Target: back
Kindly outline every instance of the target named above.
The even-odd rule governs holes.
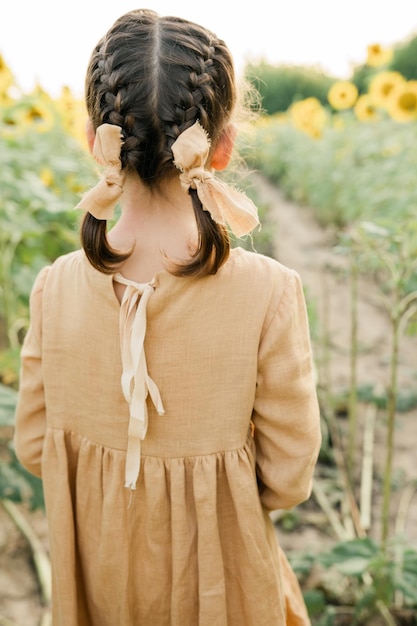
[[[149,374],[159,387],[166,414],[160,418],[149,401],[150,422],[143,450],[152,455],[171,457],[210,453],[241,446],[245,441],[252,414],[256,390],[259,343],[277,310],[288,281],[294,278],[292,272],[267,258],[235,249],[229,261],[217,275],[199,279],[177,278],[164,271],[155,277],[155,289],[148,303],[145,348]],[[126,448],[129,413],[120,386],[122,369],[118,331],[120,306],[113,292],[112,278],[93,270],[81,252],[61,258],[49,271],[43,291],[43,360],[48,426],[73,430],[99,444],[121,449]]]
[[[218,274],[199,279],[175,277],[160,271],[152,282],[153,290],[147,302],[144,350],[148,373],[158,388],[166,412],[159,416],[148,397],[149,428],[143,441],[135,448],[128,406],[120,388],[124,362],[118,334],[121,307],[114,293],[113,277],[94,270],[80,251],[61,258],[41,273],[32,293],[32,323],[22,353],[23,370],[16,429],[16,450],[20,459],[32,472],[42,475],[49,523],[55,594],[54,623],[67,626],[146,625],[165,626],[283,626],[287,623],[282,576],[294,576],[282,561],[266,509],[292,507],[308,497],[320,443],[319,414],[315,391],[306,310],[298,274],[268,258],[236,248]],[[124,489],[124,477],[132,450],[141,464],[135,491]],[[295,624],[308,624],[306,616]]]

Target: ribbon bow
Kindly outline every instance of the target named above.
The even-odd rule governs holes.
[[[140,469],[141,442],[146,436],[148,425],[148,413],[146,401],[149,395],[159,415],[164,415],[164,409],[158,387],[148,373],[144,346],[146,331],[146,313],[148,301],[155,288],[152,283],[139,284],[125,278],[120,274],[116,274],[114,280],[127,286],[121,302],[119,322],[123,371],[121,381],[123,394],[130,407],[130,417],[128,431],[128,444],[126,458],[125,488],[135,489]]]
[[[251,200],[243,193],[231,187],[214,176],[205,166],[210,151],[210,140],[205,130],[198,121],[194,125],[181,133],[172,146],[175,166],[181,171],[180,177],[181,185],[187,191],[191,188],[196,190],[204,210],[208,211],[215,222],[223,225],[228,224],[232,232],[238,237],[248,234],[259,224],[257,209]]]
[[[122,193],[125,180],[125,172],[121,170],[120,150],[123,143],[121,127],[109,124],[102,124],[97,129],[92,153],[97,162],[105,167],[102,177],[98,183],[86,193],[76,207],[87,211],[98,220],[107,220],[112,219],[114,213],[114,209],[117,204]]]

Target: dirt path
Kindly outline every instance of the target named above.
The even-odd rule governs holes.
[[[275,224],[275,256],[284,264],[298,271],[304,284],[308,304],[316,312],[313,316],[313,342],[318,371],[319,381],[328,383],[333,393],[337,393],[348,388],[350,376],[349,350],[350,342],[350,291],[347,270],[347,260],[335,252],[332,232],[326,232],[315,222],[312,211],[286,200],[280,191],[261,176],[253,175],[253,183],[257,189],[257,196],[270,210],[268,214]],[[362,279],[359,285],[359,313],[358,330],[360,350],[357,380],[359,386],[369,385],[374,388],[375,393],[383,395],[389,383],[390,326],[387,313],[381,308],[378,289],[372,282]],[[417,468],[415,451],[417,439],[417,409],[398,414],[396,419],[394,468],[396,485],[393,491],[393,511],[396,511],[405,485],[417,479]],[[402,338],[399,362],[399,389],[406,394],[417,391],[417,337]],[[385,461],[386,428],[384,410],[377,414],[377,426],[375,440],[375,476],[374,512],[376,516],[380,509],[380,477]],[[283,537],[282,544],[289,550],[312,546],[321,536],[324,550],[327,544],[326,537],[310,527],[302,530],[302,535]],[[417,548],[417,491],[410,504],[405,531]],[[374,534],[379,537],[379,523],[377,518],[374,522]],[[358,445],[362,445],[359,434]]]
[[[304,283],[307,298],[317,313],[319,339],[324,340],[326,334],[330,339],[332,385],[337,389],[349,383],[350,297],[347,259],[334,251],[333,235],[318,226],[310,209],[301,207],[286,200],[278,189],[259,176],[254,176],[254,182],[264,203],[271,207],[270,215],[276,225],[275,256],[282,262],[298,271]],[[359,337],[361,349],[359,368],[359,380],[363,383],[387,386],[389,378],[389,319],[380,306],[378,289],[370,281],[360,280]],[[400,361],[400,383],[403,388],[415,389],[417,385],[417,337],[402,341]],[[318,341],[316,346],[318,361],[322,358],[323,349]]]
[[[276,225],[275,256],[282,262],[298,271],[304,283],[308,303],[315,311],[314,344],[319,377],[330,376],[332,389],[337,390],[347,387],[349,380],[349,337],[350,333],[349,310],[349,290],[345,261],[332,251],[332,237],[316,224],[310,211],[285,200],[279,190],[255,174],[253,179],[260,201],[268,206],[271,219]],[[39,626],[41,610],[37,585],[25,540],[16,531],[0,506],[0,625],[2,616],[19,626]],[[359,330],[361,349],[358,380],[363,384],[386,386],[388,380],[389,328],[387,316],[378,306],[378,292],[372,284],[362,280],[360,288]],[[417,436],[417,411],[398,415],[396,435],[396,453],[394,462],[400,485],[417,478],[415,451]],[[402,342],[400,362],[400,388],[412,390],[417,387],[417,338],[407,339]],[[321,537],[324,549],[326,535],[317,531],[312,525],[307,525],[299,532],[281,537],[282,545],[288,550],[308,548]],[[414,538],[417,546],[417,495],[411,503],[406,530],[409,536]],[[37,513],[28,517],[43,542],[47,546],[46,525],[42,515]],[[382,414],[376,442],[379,459],[383,462],[385,427]],[[325,338],[329,339],[329,367],[323,372]],[[401,494],[399,489],[393,496],[397,499]],[[326,536],[333,540],[331,533]]]

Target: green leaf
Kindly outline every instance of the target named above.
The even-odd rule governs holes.
[[[44,507],[43,485],[41,480],[28,472],[19,462],[15,454],[11,441],[8,446],[8,458],[0,460],[0,499],[8,499],[18,503],[26,502],[32,510]]]
[[[375,541],[368,537],[365,538],[355,539],[339,543],[333,548],[332,553],[339,558],[350,558],[360,556],[367,558],[371,558],[378,554],[379,548]]]
[[[412,573],[401,570],[394,575],[394,587],[399,590],[410,600],[417,606],[417,572]]]
[[[16,406],[18,394],[15,390],[0,383],[0,426],[14,426],[14,417]]]
[[[368,611],[373,609],[377,600],[377,595],[375,587],[371,587],[366,589],[362,596],[360,597],[355,606],[355,615],[360,616],[363,611]]]
[[[373,560],[379,551],[376,543],[372,539],[368,538],[356,539],[339,543],[331,551],[326,554],[318,556],[318,560],[327,568],[334,567],[342,574],[348,576],[361,576],[364,572],[368,570]]]
[[[336,562],[335,566],[339,572],[347,576],[359,576],[363,574],[369,568],[370,560],[369,558],[359,557],[349,557],[345,560],[340,562]]]
[[[415,574],[417,577],[417,551],[410,549],[405,549],[403,557],[403,566],[405,570]]]
[[[30,487],[26,480],[7,463],[1,460],[0,465],[0,499],[8,499],[18,503],[26,501],[30,498],[31,492]]]
[[[320,615],[324,610],[326,606],[326,598],[324,592],[319,590],[313,589],[312,590],[308,590],[303,593],[305,603],[310,617],[314,617]]]

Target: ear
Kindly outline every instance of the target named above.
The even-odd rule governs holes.
[[[90,152],[94,151],[93,150],[94,143],[95,139],[95,129],[94,131],[93,125],[89,117],[88,119],[85,126],[85,128],[86,138]]]
[[[225,169],[229,163],[232,155],[235,140],[237,132],[236,128],[234,124],[229,124],[224,131],[223,131],[214,151],[210,163],[210,167],[218,171]]]

